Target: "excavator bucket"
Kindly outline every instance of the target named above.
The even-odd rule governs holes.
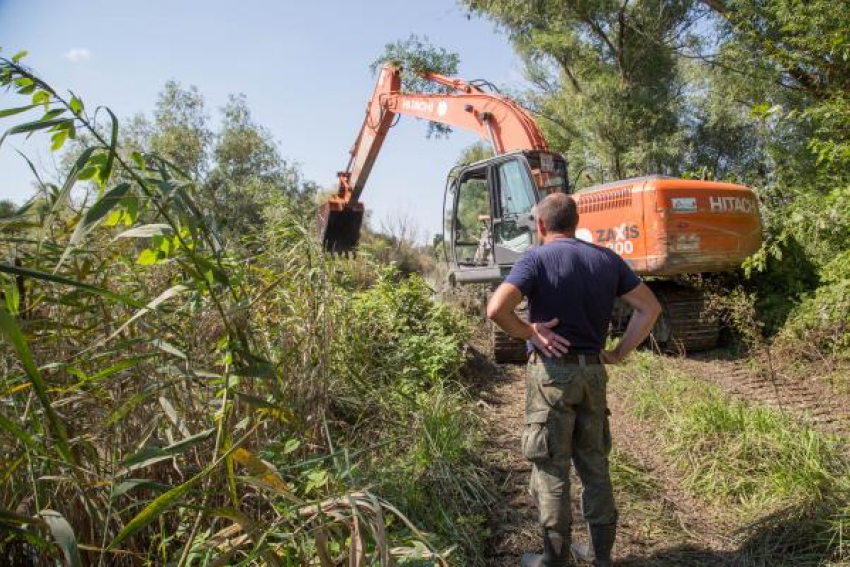
[[[353,207],[340,207],[338,203],[331,201],[321,206],[319,213],[319,237],[326,251],[339,254],[345,254],[355,251],[359,241],[362,222],[364,213],[362,205],[358,204]]]

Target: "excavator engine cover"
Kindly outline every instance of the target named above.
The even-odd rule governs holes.
[[[327,203],[321,206],[319,214],[319,235],[323,243],[325,250],[339,254],[346,254],[350,252],[355,252],[359,242],[361,228],[364,212],[362,206],[338,208],[334,203]]]

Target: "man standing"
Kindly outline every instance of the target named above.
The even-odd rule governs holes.
[[[543,554],[524,554],[522,566],[560,567],[569,565],[571,522],[569,470],[571,460],[582,482],[582,511],[590,532],[590,546],[571,546],[576,556],[599,567],[611,567],[617,517],[608,465],[611,441],[606,395],[607,375],[603,364],[619,363],[646,338],[662,308],[652,292],[615,252],[575,239],[578,216],[576,201],[565,193],[550,194],[537,205],[536,225],[541,245],[524,253],[490,300],[487,310],[488,317],[506,332],[529,342],[530,358],[528,367],[525,425],[522,436],[522,454],[533,463],[530,491],[537,503],[543,531]],[[616,296],[635,309],[623,337],[612,351],[603,350]],[[522,321],[514,311],[524,295],[529,301],[529,322]]]

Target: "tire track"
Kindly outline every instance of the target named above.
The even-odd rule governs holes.
[[[666,357],[668,361],[691,376],[717,385],[730,394],[748,401],[790,412],[800,418],[808,420],[821,432],[850,438],[850,401],[847,396],[836,391],[818,377],[817,365],[811,364],[812,371],[804,375],[791,375],[780,369],[771,370],[772,366],[766,358],[756,359],[734,358],[733,354],[722,348],[711,351],[695,354],[687,358]]]

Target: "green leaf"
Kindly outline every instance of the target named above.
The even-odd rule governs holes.
[[[61,149],[67,139],[68,135],[68,130],[62,130],[55,133],[51,138],[52,141],[51,146],[51,151],[55,152]]]
[[[53,432],[56,437],[57,450],[64,461],[71,464],[75,464],[75,458],[71,452],[65,427],[54,410],[48,395],[48,388],[41,375],[27,343],[14,319],[8,314],[4,308],[0,307],[0,330],[7,338],[20,359],[26,374],[44,410]]]
[[[80,171],[77,176],[78,181],[85,181],[93,179],[98,172],[99,168],[95,166],[88,166]]]
[[[147,167],[143,157],[138,151],[133,151],[130,155],[130,157],[134,162],[138,168],[143,170],[147,169]]]
[[[49,213],[45,218],[42,226],[47,227],[51,226],[54,219],[58,214],[69,198],[71,190],[76,182],[79,171],[85,167],[95,150],[95,147],[89,147],[81,152],[68,174],[59,193],[55,199],[54,204]],[[42,231],[42,240],[47,236],[46,231]],[[31,166],[34,171],[34,166]]]
[[[50,101],[50,95],[47,91],[39,90],[33,94],[32,98],[33,104],[37,105],[42,104],[40,105],[45,105],[45,110]]]
[[[106,111],[110,116],[112,120],[110,145],[107,160],[104,168],[100,170],[99,175],[102,187],[105,186],[111,176],[118,145],[118,119],[110,109],[106,107]]]
[[[5,297],[5,302],[7,310],[12,316],[18,316],[20,307],[20,294],[14,278],[4,277],[0,279],[0,287],[2,292]]]
[[[71,101],[70,99],[69,105],[71,110],[74,114],[79,115],[83,111],[84,107],[83,103],[77,96],[72,96]]]
[[[88,210],[84,218],[84,224],[89,227],[98,222],[118,204],[128,192],[131,187],[129,183],[121,183],[109,191]]]
[[[76,249],[79,243],[87,234],[93,230],[104,216],[113,208],[117,205],[130,189],[129,183],[122,183],[112,189],[100,198],[93,206],[88,209],[80,222],[78,222],[67,245],[54,270],[54,274],[58,270],[72,251]]]
[[[82,567],[83,564],[79,552],[75,535],[73,529],[67,521],[60,513],[53,510],[45,509],[38,513],[47,525],[54,539],[61,549],[65,557],[66,565],[73,567]]]
[[[186,482],[166,492],[158,497],[149,504],[124,527],[109,545],[108,549],[114,548],[158,518],[166,511],[180,502],[188,492],[198,484],[213,470],[211,466],[196,475]]]
[[[156,264],[160,260],[159,251],[148,249],[144,249],[139,255],[136,261],[136,263],[143,266]]]
[[[8,136],[24,133],[27,133],[54,127],[60,125],[66,125],[73,120],[69,119],[39,120],[25,123],[11,128],[6,131],[0,139],[0,147]]]
[[[284,445],[283,452],[284,455],[290,454],[298,449],[301,445],[300,440],[293,438],[286,440]]]
[[[216,429],[211,428],[181,440],[163,448],[155,447],[146,447],[125,459],[122,464],[124,468],[119,474],[126,474],[132,471],[137,470],[176,456],[197,445],[208,439]]]
[[[134,307],[139,308],[145,305],[125,295],[112,292],[106,289],[95,286],[53,274],[38,271],[26,268],[4,264],[0,264],[0,272],[27,277],[58,284],[67,285],[87,292],[96,295],[108,298],[125,304]]]
[[[14,54],[11,58],[13,62],[17,63],[22,59],[28,55],[28,51],[24,50],[21,50]]]
[[[49,109],[42,117],[42,120],[48,120],[53,119],[59,116],[65,112],[65,109],[59,108]]]
[[[32,104],[25,106],[0,110],[0,118],[3,118],[25,112],[38,106],[38,104]]]

